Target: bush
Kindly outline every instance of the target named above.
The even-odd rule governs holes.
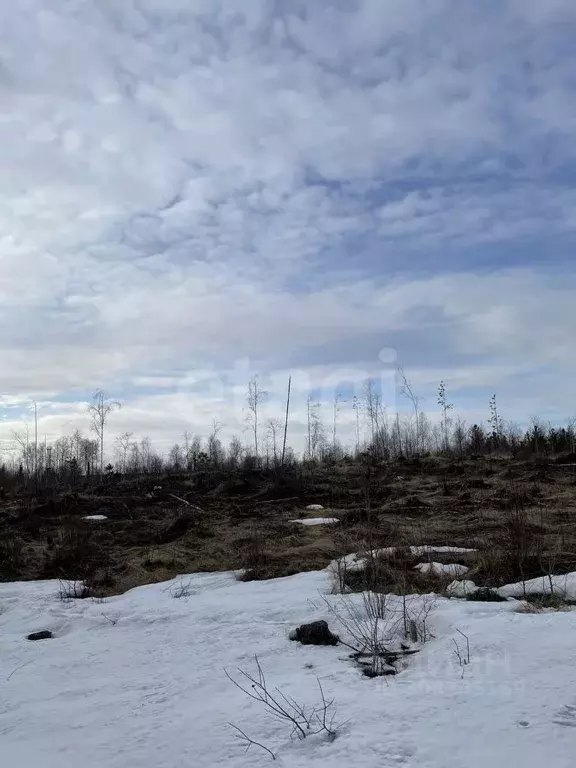
[[[74,581],[60,581],[59,591],[58,595],[61,601],[65,601],[75,599],[86,599],[91,595],[89,586],[82,582]]]
[[[0,539],[0,581],[4,580],[9,581],[22,576],[26,565],[26,559],[24,541],[19,536],[10,536],[4,533]]]
[[[339,726],[335,725],[336,712],[334,706],[334,699],[327,700],[320,679],[317,680],[321,701],[319,705],[313,706],[302,705],[293,698],[284,694],[280,689],[269,687],[259,659],[255,656],[256,674],[249,673],[242,669],[238,670],[238,680],[225,670],[226,675],[230,682],[251,699],[262,704],[267,712],[289,729],[291,738],[296,737],[299,741],[313,736],[322,735],[332,742],[336,737]],[[277,756],[270,748],[254,740],[236,725],[230,724],[246,747],[257,746],[264,750],[275,760]]]
[[[536,594],[530,594],[523,598],[526,602],[534,606],[539,609],[544,609],[548,608],[557,610],[565,607],[568,605],[575,605],[576,602],[565,598],[557,594],[549,594],[540,593]]]
[[[400,598],[372,592],[365,592],[362,596],[362,604],[349,597],[345,597],[335,606],[325,598],[326,607],[339,623],[345,632],[348,641],[339,640],[354,652],[353,656],[366,676],[371,677],[396,674],[396,665],[400,659],[418,651],[408,647],[405,643],[424,643],[432,637],[429,628],[429,617],[436,604],[436,597],[429,595],[405,597]]]

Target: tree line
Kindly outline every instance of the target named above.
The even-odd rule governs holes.
[[[91,438],[79,430],[50,442],[38,439],[37,420],[32,435],[29,427],[12,433],[17,449],[11,461],[0,464],[0,485],[10,478],[26,481],[34,477],[37,483],[64,482],[73,484],[81,478],[114,473],[125,475],[152,474],[163,472],[190,472],[209,469],[244,470],[293,466],[300,462],[335,462],[369,456],[377,460],[436,454],[464,457],[497,454],[503,455],[544,456],[576,452],[576,418],[563,426],[554,426],[533,417],[528,428],[523,429],[502,417],[495,393],[488,402],[486,423],[467,424],[456,412],[445,383],[440,381],[437,392],[437,418],[433,420],[422,410],[422,398],[416,394],[403,369],[399,367],[400,394],[409,406],[409,412],[389,414],[374,379],[366,379],[361,392],[348,402],[342,393],[336,391],[330,404],[322,404],[309,395],[306,404],[306,430],[304,451],[298,456],[287,443],[290,423],[290,381],[283,417],[264,417],[264,408],[268,395],[255,375],[247,385],[245,417],[248,442],[236,434],[225,444],[221,437],[223,425],[214,418],[209,435],[199,435],[186,430],[165,455],[155,450],[149,437],[136,437],[133,432],[126,432],[107,443],[108,424],[122,404],[111,399],[101,390],[96,391],[87,409]],[[353,439],[344,444],[341,435],[344,409],[348,409],[347,424],[352,427]]]

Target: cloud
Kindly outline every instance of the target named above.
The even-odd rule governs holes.
[[[527,398],[540,397],[541,371],[548,366],[560,380],[573,375],[574,344],[570,332],[575,287],[570,255],[576,220],[575,194],[574,4],[568,0],[489,3],[401,0],[359,0],[319,4],[257,0],[239,6],[224,1],[134,0],[79,3],[68,0],[28,0],[0,11],[0,85],[5,116],[0,123],[0,324],[0,391],[12,399],[84,400],[93,387],[106,386],[132,404],[134,429],[144,430],[154,408],[164,414],[165,434],[172,433],[170,409],[182,409],[182,391],[213,407],[208,387],[247,357],[251,368],[281,377],[293,368],[320,387],[340,369],[377,373],[381,348],[391,346],[427,389],[438,372],[464,394],[473,384],[502,389],[522,370]],[[570,394],[564,391],[555,408],[558,413],[570,407]],[[135,405],[141,397],[150,397],[150,408]]]

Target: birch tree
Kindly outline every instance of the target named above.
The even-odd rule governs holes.
[[[104,458],[105,428],[111,413],[115,410],[120,409],[121,405],[118,401],[110,401],[104,391],[99,389],[94,393],[92,404],[87,408],[91,419],[91,427],[97,436],[99,441],[100,451],[100,473],[103,474],[104,464]]]
[[[253,436],[254,449],[255,453],[255,458],[258,459],[259,453],[259,421],[260,407],[266,398],[268,394],[260,385],[258,376],[254,376],[249,382],[246,397],[248,409],[247,419]]]

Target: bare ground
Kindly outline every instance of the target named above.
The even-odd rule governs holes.
[[[99,482],[84,481],[76,488],[37,493],[23,489],[0,498],[0,580],[52,578],[84,580],[90,585],[91,594],[110,594],[184,573],[235,569],[246,579],[270,578],[326,567],[337,555],[389,546],[401,547],[396,558],[379,571],[380,586],[425,589],[432,584],[413,573],[413,566],[423,558],[409,554],[406,545],[449,545],[479,549],[478,554],[434,555],[434,560],[467,564],[476,583],[493,586],[546,573],[576,570],[576,463],[573,456],[527,462],[506,458],[454,459],[436,457],[367,464],[355,462],[299,468],[288,471],[216,472],[124,478],[115,476]],[[291,522],[301,517],[339,517],[339,524],[306,526]],[[324,511],[307,512],[307,504],[323,504]],[[367,584],[354,576],[349,586],[360,589]],[[87,515],[105,515],[105,521],[85,520]]]

